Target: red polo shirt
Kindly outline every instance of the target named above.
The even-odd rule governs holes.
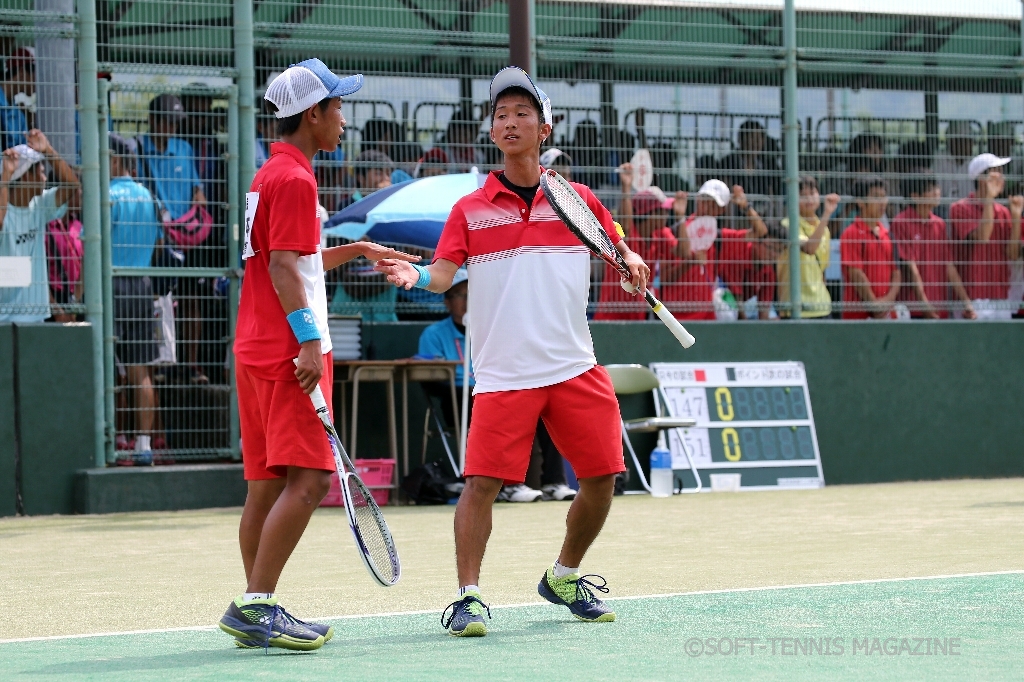
[[[307,301],[322,335],[321,346],[325,354],[332,349],[326,326],[326,300],[320,244],[317,186],[311,165],[299,149],[288,143],[271,144],[271,158],[258,170],[249,191],[260,195],[249,239],[253,254],[245,260],[245,271],[240,297],[234,348],[236,358],[256,375],[269,380],[283,380],[294,378],[293,358],[298,355],[299,345],[289,324],[269,274],[270,251],[297,251],[300,255],[298,267],[306,289]]]
[[[892,236],[896,242],[900,258],[915,263],[922,280],[926,298],[935,305],[941,318],[947,318],[949,313],[942,305],[948,298],[948,279],[946,266],[952,259],[952,251],[947,237],[945,220],[932,214],[922,219],[912,207],[906,209],[892,220]],[[919,301],[917,294],[909,279],[904,281],[897,300],[915,303]],[[913,316],[920,317],[923,313],[912,311]]]
[[[594,320],[646,320],[650,309],[642,298],[628,293],[620,285],[621,278],[616,270],[609,265],[605,265],[604,275],[600,288],[598,308]],[[653,285],[656,278],[660,283],[665,276],[662,269],[666,263],[680,260],[675,253],[678,240],[668,227],[656,229],[648,239],[631,232],[625,239],[628,247],[642,258],[651,270],[651,291],[656,297],[660,297],[660,290]]]
[[[468,302],[476,394],[545,387],[573,379],[597,365],[587,317],[590,290],[591,252],[566,228],[539,189],[529,206],[498,179],[499,170],[488,175],[483,187],[458,200],[443,229],[434,257],[467,265],[469,288]],[[585,185],[571,183],[598,219],[613,243],[620,241],[609,212]]]
[[[978,200],[973,191],[969,196],[954,203],[950,208],[950,223],[953,238],[958,241],[955,247],[955,259],[968,296],[972,299],[1006,299],[1008,295],[1009,279],[1009,266],[1006,254],[1006,247],[1011,233],[1009,209],[998,203],[993,204],[993,229],[990,239],[984,242],[973,240],[969,236],[979,225],[983,209],[983,202]]]
[[[684,264],[685,269],[675,281],[662,281],[662,299],[678,319],[687,320],[716,319],[713,307],[714,269],[714,249],[711,247],[703,252],[705,260],[701,262],[689,262]],[[679,227],[683,231],[697,216],[693,214],[687,219],[685,224]]]
[[[859,216],[843,232],[840,241],[841,262],[844,282],[843,292],[843,300],[847,307],[855,307],[863,304],[849,275],[849,268],[857,268],[863,271],[867,277],[875,297],[882,297],[889,291],[892,274],[896,267],[896,250],[887,230],[880,222],[877,226],[877,236]],[[870,314],[865,310],[852,310],[844,309],[842,315],[843,319],[868,319]]]

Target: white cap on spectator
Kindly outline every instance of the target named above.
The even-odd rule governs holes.
[[[514,87],[519,87],[524,89],[535,97],[542,110],[542,123],[553,124],[550,98],[533,81],[527,72],[518,66],[509,66],[500,70],[491,81],[489,91],[491,107],[493,113],[498,96],[507,89]]]
[[[44,155],[25,144],[20,144],[12,147],[17,156],[17,164],[11,176],[11,182],[15,181],[22,177],[27,171],[37,164],[43,162],[45,159]]]
[[[718,206],[723,207],[727,206],[730,202],[731,198],[731,193],[728,187],[723,181],[716,179],[712,179],[705,182],[698,191],[698,195],[703,195],[712,198]]]
[[[264,98],[277,108],[275,116],[280,119],[289,117],[305,111],[322,100],[335,97],[347,96],[359,90],[364,82],[362,74],[342,78],[332,73],[320,59],[313,58],[291,66],[274,79],[268,86]]]
[[[463,282],[468,281],[468,270],[464,267],[460,267],[456,272],[453,277],[451,288]]]
[[[1008,164],[1012,159],[1008,157],[999,157],[990,153],[983,153],[973,158],[968,167],[968,172],[971,179],[975,179],[992,168],[996,168]]]

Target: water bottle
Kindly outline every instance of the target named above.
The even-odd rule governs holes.
[[[653,497],[670,497],[673,493],[674,482],[671,451],[657,446],[650,454],[650,477],[651,493]]]

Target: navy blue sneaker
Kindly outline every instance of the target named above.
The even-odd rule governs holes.
[[[236,645],[245,648],[260,648],[277,647],[293,650],[308,651],[320,648],[325,643],[324,635],[290,616],[278,603],[277,598],[261,599],[244,602],[239,596],[231,604],[219,623],[220,629],[236,638]]]
[[[578,573],[571,574],[561,579],[554,577],[553,566],[545,572],[538,586],[538,593],[549,602],[566,606],[577,619],[588,622],[611,622],[615,620],[615,613],[603,602],[595,596],[593,590],[603,593],[609,593],[606,580],[602,577],[594,574],[582,576]],[[591,577],[600,579],[603,583],[597,584],[586,579]]]
[[[449,605],[441,616],[441,623],[452,636],[468,637],[485,636],[487,631],[483,617],[484,611],[490,619],[490,609],[482,602],[480,593],[475,592],[467,592],[461,599]]]
[[[324,645],[333,638],[334,632],[333,627],[327,624],[303,621],[293,616],[282,607],[281,610],[287,618],[314,631],[324,637]],[[247,649],[265,648],[260,641],[247,639],[235,638],[235,645],[240,648]]]

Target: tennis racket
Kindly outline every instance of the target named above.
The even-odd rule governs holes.
[[[350,528],[363,563],[371,575],[381,586],[390,587],[397,583],[401,574],[400,560],[390,531],[383,515],[368,489],[355,472],[355,467],[342,446],[332,421],[320,385],[309,395],[315,410],[323,425],[334,456]]]
[[[582,198],[568,182],[554,170],[547,169],[541,176],[540,185],[551,207],[568,228],[589,250],[614,268],[624,280],[622,284],[623,288],[632,293],[636,289],[630,284],[631,276],[628,267],[608,236],[604,228]],[[656,297],[648,290],[645,294],[646,301],[656,315],[668,328],[684,348],[688,348],[694,344],[695,340]]]

